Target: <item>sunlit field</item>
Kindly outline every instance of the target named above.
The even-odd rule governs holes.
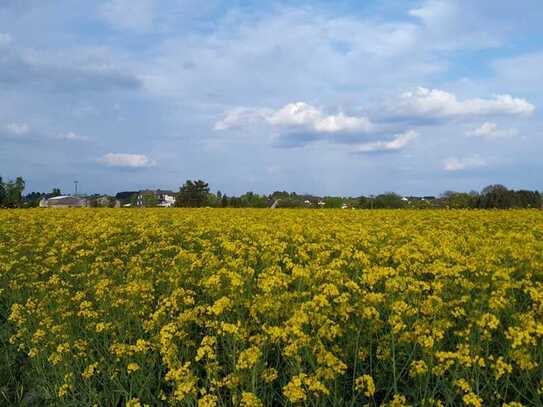
[[[94,209],[48,210],[0,210],[0,405],[110,406],[177,405],[183,406],[274,405],[337,406],[417,405],[424,406],[525,406],[543,404],[543,211],[408,211],[208,209],[168,209],[126,210]]]

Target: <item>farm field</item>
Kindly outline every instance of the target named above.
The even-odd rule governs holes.
[[[182,209],[117,210],[113,209],[0,210],[0,405],[105,406],[230,406],[302,405],[307,406],[524,406],[543,405],[543,210],[485,211]]]

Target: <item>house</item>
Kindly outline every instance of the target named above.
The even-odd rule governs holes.
[[[119,201],[123,207],[127,205],[128,204],[133,203],[132,201],[134,196],[135,196],[140,192],[136,191],[125,191],[121,192],[118,192],[115,196],[115,198]]]
[[[158,206],[163,207],[171,207],[175,205],[176,199],[174,194],[166,193],[167,194],[162,194],[160,198],[160,202],[159,202]]]
[[[155,206],[162,207],[171,207],[175,205],[176,198],[175,197],[175,193],[171,191],[163,190],[157,189],[159,190],[143,190],[138,192],[137,195],[135,205],[137,207]]]
[[[39,203],[39,207],[46,208],[68,208],[87,207],[88,203],[86,199],[74,196],[66,196],[58,196],[50,198],[45,198],[41,199]]]

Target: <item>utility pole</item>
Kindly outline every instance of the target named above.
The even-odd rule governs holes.
[[[78,182],[77,180],[75,181],[74,182],[75,196],[77,196],[78,192]]]

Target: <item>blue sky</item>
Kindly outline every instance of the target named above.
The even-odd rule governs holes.
[[[250,190],[264,194],[279,189],[302,193],[356,195],[395,191],[402,194],[437,194],[446,190],[478,190],[491,183],[502,183],[510,187],[542,190],[543,107],[543,3],[539,0],[442,0],[338,1],[104,0],[0,0],[0,175],[6,178],[25,177],[28,191],[72,190],[75,178],[85,193],[105,193],[153,187],[176,189],[187,179],[203,178],[213,189],[236,195]]]

